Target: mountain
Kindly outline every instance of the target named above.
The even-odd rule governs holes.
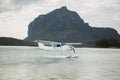
[[[13,38],[7,37],[0,37],[0,45],[5,46],[38,46],[37,43],[28,41],[21,40]]]
[[[102,39],[103,38],[110,38],[119,39],[120,41],[120,36],[115,29],[109,28],[105,28],[101,27],[101,28],[92,27],[87,23],[84,22],[84,21],[76,12],[68,10],[67,7],[64,6],[58,9],[54,10],[51,12],[45,15],[40,15],[31,22],[28,27],[28,36],[25,40],[31,41],[38,40],[47,40],[51,41],[66,42],[81,42],[83,43],[90,42]]]

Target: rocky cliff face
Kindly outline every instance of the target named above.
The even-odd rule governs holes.
[[[40,15],[36,18],[35,19],[35,20],[30,23],[28,27],[28,37],[25,39],[30,41],[39,40],[47,40],[51,41],[66,42],[87,42],[94,41],[104,38],[111,38],[120,39],[120,35],[117,32],[117,31],[111,28],[94,28],[90,26],[89,25],[89,24],[84,22],[84,21],[76,12],[68,10],[66,7],[62,7],[59,9],[57,9],[45,15]]]

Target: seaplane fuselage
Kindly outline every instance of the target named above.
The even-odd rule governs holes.
[[[75,50],[73,46],[69,46],[64,44],[59,44],[51,46],[46,46],[42,43],[39,43],[38,41],[38,45],[40,49],[44,50],[48,50],[61,51],[71,51],[72,50],[75,54]]]

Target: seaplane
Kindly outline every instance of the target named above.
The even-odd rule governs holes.
[[[48,42],[52,44],[50,45],[46,45],[43,43],[38,41],[38,45],[39,49],[49,51],[55,51],[60,53],[64,53],[63,52],[67,54],[69,54],[71,52],[75,55],[68,55],[63,57],[70,58],[76,58],[79,57],[75,54],[76,52],[74,46],[67,45],[66,43],[53,42],[47,41],[43,41],[45,42],[49,43]]]

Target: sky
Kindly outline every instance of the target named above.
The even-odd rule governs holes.
[[[20,39],[25,39],[23,38],[27,37],[28,26],[31,21],[32,21],[37,17],[42,14],[46,14],[55,9],[59,8],[63,6],[66,6],[69,10],[76,11],[84,21],[90,24],[90,26],[95,27],[110,27],[116,29],[120,35],[120,0],[0,0],[0,37],[12,37]]]

